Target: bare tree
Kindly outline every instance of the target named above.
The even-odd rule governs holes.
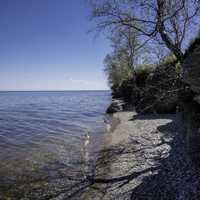
[[[194,36],[195,32],[195,25],[199,19],[199,13],[200,7],[199,0],[102,0],[104,1],[91,0],[90,2],[92,6],[92,17],[97,23],[96,29],[100,30],[105,29],[109,29],[112,33],[120,27],[129,27],[139,32],[140,34],[140,39],[145,43],[150,40],[156,40],[160,44],[164,44],[177,58],[181,63],[184,55],[184,49],[188,42],[190,38]],[[193,32],[190,31],[193,26]]]
[[[108,76],[108,80],[111,87],[114,86],[112,85],[118,86],[125,80],[131,79],[134,78],[135,66],[137,62],[137,56],[139,52],[140,48],[137,37],[137,33],[129,27],[122,27],[115,31],[115,33],[110,38],[113,50],[113,52],[108,54],[104,60],[105,68],[106,75]]]

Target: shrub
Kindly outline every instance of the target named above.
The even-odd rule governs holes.
[[[178,70],[176,69],[177,61],[174,57],[167,57],[167,58],[158,64],[145,80],[145,84],[142,89],[141,87],[140,97],[141,97],[139,102],[138,102],[136,106],[136,110],[139,112],[146,113],[152,112],[163,113],[172,113],[176,111],[176,107],[178,102],[178,93],[180,85],[180,78]]]
[[[153,73],[156,67],[156,65],[141,65],[137,67],[136,70],[136,83],[137,87],[141,88],[144,87],[145,87],[145,83],[148,76],[152,73]]]

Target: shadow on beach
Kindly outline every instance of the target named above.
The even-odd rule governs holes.
[[[161,143],[156,146],[168,144],[171,149],[168,156],[163,158],[162,156],[158,157],[157,164],[158,168],[157,173],[149,176],[144,177],[141,184],[136,187],[132,190],[131,199],[134,200],[147,200],[145,199],[154,200],[158,200],[167,199],[165,200],[186,199],[184,200],[200,199],[200,194],[199,192],[200,186],[198,183],[200,173],[194,169],[190,160],[187,156],[187,153],[185,148],[183,130],[180,123],[175,120],[164,125],[157,127],[158,131],[162,133],[165,136],[173,138],[172,141],[168,142],[163,139]]]
[[[192,164],[186,152],[184,141],[184,130],[183,125],[179,119],[174,115],[137,115],[128,120],[136,124],[135,120],[163,120],[167,119],[167,122],[157,126],[154,130],[147,131],[147,133],[131,134],[128,142],[119,144],[103,150],[98,164],[99,172],[97,169],[94,180],[93,190],[87,198],[88,199],[118,199],[147,200],[174,200],[179,199],[187,200],[200,199],[200,186],[199,181],[200,172],[192,166]]]
[[[88,172],[84,171],[84,161],[80,161],[76,166],[82,166],[82,168],[71,167],[59,162],[51,163],[39,170],[32,171],[31,174],[23,172],[27,176],[21,178],[14,189],[11,192],[12,183],[6,183],[7,187],[0,185],[1,190],[0,193],[4,190],[13,200],[22,198],[53,200],[61,199],[84,200],[123,200],[127,199],[138,200],[193,200],[200,199],[200,172],[192,166],[191,162],[187,155],[184,142],[184,130],[183,125],[176,115],[136,115],[133,120],[131,115],[126,115],[126,113],[121,113],[120,116],[123,120],[112,133],[107,133],[115,137],[119,137],[121,133],[130,137],[122,141],[114,144],[108,140],[104,147],[100,152],[96,152],[97,163],[88,163]]]

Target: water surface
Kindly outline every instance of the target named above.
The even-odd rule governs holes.
[[[110,101],[110,93],[106,91],[85,91],[83,92],[74,91],[70,92],[1,92],[0,95],[0,183],[0,199],[48,199],[52,195],[60,190],[60,187],[66,188],[72,181],[69,177],[80,175],[84,170],[82,170],[85,157],[88,150],[92,156],[92,151],[98,150],[103,133],[105,133],[104,113]],[[90,137],[90,145],[85,150],[85,138]]]

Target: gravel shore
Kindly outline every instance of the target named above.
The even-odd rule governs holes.
[[[137,200],[196,200],[200,199],[200,171],[193,166],[187,155],[184,142],[184,138],[183,125],[176,115],[141,115],[133,114],[133,112],[120,112],[113,115],[119,122],[115,129],[108,133],[105,137],[105,147],[100,154],[95,170],[95,175],[94,175],[96,183],[91,186],[87,193],[83,194],[81,199],[90,200],[109,200],[113,199],[120,200],[130,199]]]

